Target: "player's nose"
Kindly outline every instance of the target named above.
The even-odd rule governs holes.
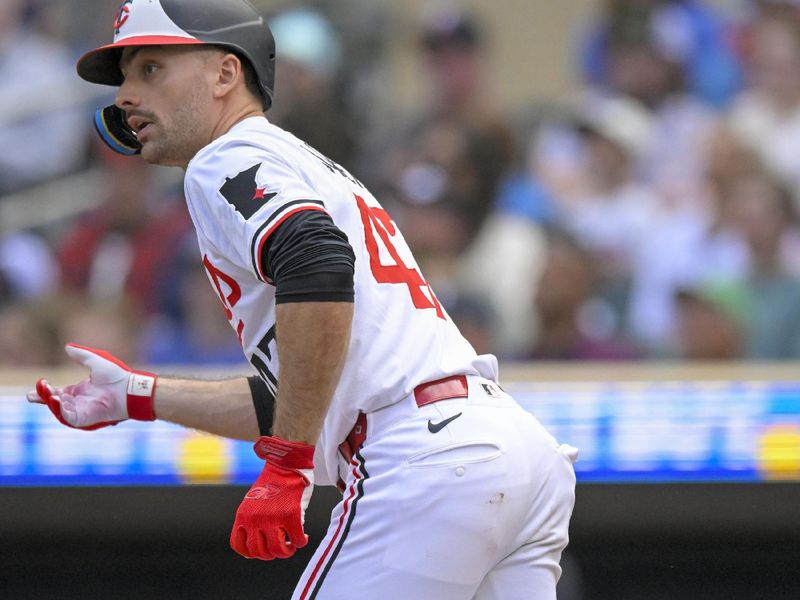
[[[133,84],[125,79],[119,88],[115,100],[115,105],[124,111],[130,110],[138,105],[140,101],[138,93],[137,93]]]

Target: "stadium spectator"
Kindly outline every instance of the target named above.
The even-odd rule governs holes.
[[[746,11],[753,21],[757,22],[760,17],[775,19],[785,21],[793,21],[797,24],[800,24],[800,4],[795,0],[750,0],[746,2]]]
[[[548,236],[547,256],[535,297],[535,311],[538,316],[539,328],[536,344],[528,355],[519,358],[542,360],[627,360],[637,357],[637,351],[616,333],[613,318],[603,304],[597,300],[597,291],[595,287],[595,269],[593,256],[567,235],[552,230]]]
[[[460,290],[485,305],[491,318],[490,345],[492,352],[502,358],[518,358],[526,353],[534,342],[537,334],[537,318],[531,311],[546,252],[546,240],[543,226],[527,214],[508,209],[498,209],[489,215],[478,236],[459,261],[457,282]]]
[[[480,188],[481,174],[479,140],[470,136],[470,132],[447,118],[430,124],[415,137],[413,145],[408,146],[403,162],[398,162],[397,171],[391,181],[392,215],[405,233],[405,238],[427,278],[434,287],[452,287],[457,265],[462,253],[470,243],[477,229],[476,213],[481,212],[486,201]]]
[[[28,300],[10,302],[0,305],[0,364],[10,367],[71,364],[62,351],[64,344],[71,341],[82,344],[106,344],[128,360],[142,360],[135,351],[138,332],[138,315],[134,307],[126,300],[94,303],[82,295],[58,293],[32,301]]]
[[[392,217],[398,223],[428,282],[434,287],[444,307],[473,328],[476,343],[498,349],[488,338],[493,338],[498,308],[485,294],[486,287],[464,286],[459,274],[464,270],[465,257],[476,244],[493,204],[501,178],[509,167],[515,150],[509,127],[484,94],[484,60],[487,47],[485,37],[473,17],[454,5],[448,4],[426,9],[418,41],[423,68],[421,75],[426,84],[426,105],[414,115],[400,120],[402,125],[383,132],[374,147],[366,146],[364,162],[377,178],[369,182]]]
[[[649,11],[656,16],[651,22],[640,20],[640,26],[653,28],[661,31],[664,36],[673,40],[670,45],[672,57],[682,63],[685,69],[688,90],[696,97],[714,107],[723,107],[731,100],[742,84],[741,68],[736,52],[733,28],[723,13],[709,3],[701,0],[606,0],[601,13],[581,40],[578,55],[583,76],[590,85],[604,87],[611,85],[609,67],[606,59],[615,29],[624,20],[638,21]]]
[[[736,136],[759,157],[765,166],[778,175],[800,202],[800,19],[777,18],[769,12],[754,23],[749,32],[748,41],[749,50],[746,57],[748,86],[736,99],[728,115],[727,123]]]
[[[177,250],[190,232],[189,215],[180,195],[166,193],[156,181],[153,168],[140,159],[118,156],[103,147],[100,151],[100,164],[104,167],[107,183],[101,190],[103,197],[98,208],[82,216],[63,235],[57,249],[62,272],[62,288],[68,291],[82,293],[95,300],[129,298],[145,313],[159,312],[162,308],[176,267]]]
[[[50,318],[51,303],[44,302],[17,301],[0,304],[0,365],[6,368],[29,367],[44,365],[53,366],[61,364],[63,354],[58,333],[57,320]]]
[[[735,282],[708,282],[687,286],[676,293],[678,312],[678,337],[677,348],[679,357],[686,360],[731,360],[743,358],[746,342],[747,322],[750,311],[743,286]]]
[[[766,174],[741,176],[730,185],[728,202],[730,206],[731,220],[746,242],[749,251],[750,265],[747,275],[742,281],[749,308],[746,355],[750,358],[762,360],[793,359],[800,358],[800,229],[792,199],[786,188]]]
[[[656,225],[654,218],[658,210],[658,198],[650,189],[635,180],[635,165],[651,134],[651,124],[649,112],[635,101],[624,97],[592,99],[587,106],[580,107],[576,125],[584,148],[581,164],[579,183],[573,184],[572,195],[557,195],[557,222],[593,255],[598,289],[616,316],[617,322],[622,323],[626,311],[633,269],[633,258],[638,252],[644,240]]]
[[[468,131],[446,120],[430,125],[428,130],[417,138],[413,152],[407,155],[408,162],[399,169],[393,184],[391,197],[394,201],[391,216],[399,225],[426,279],[436,291],[439,300],[457,324],[469,330],[470,340],[485,348],[495,348],[490,341],[496,313],[485,293],[487,286],[463,286],[458,274],[464,268],[465,252],[474,245],[475,231],[474,215],[482,201],[478,188],[480,177],[480,150],[476,146],[478,140],[471,138]]]
[[[483,64],[486,48],[485,37],[474,19],[456,6],[443,4],[426,12],[419,43],[424,64],[423,78],[427,83],[427,104],[417,115],[406,119],[396,130],[385,132],[375,148],[367,148],[367,160],[383,179],[373,183],[378,195],[392,213],[392,199],[400,181],[437,181],[441,177],[418,169],[420,154],[427,154],[440,159],[445,170],[453,166],[456,171],[448,173],[451,189],[458,192],[465,237],[467,241],[477,233],[490,210],[501,178],[509,168],[515,151],[514,141],[507,122],[492,106],[485,94]]]
[[[21,231],[0,236],[0,304],[17,300],[30,300],[46,296],[55,290],[58,284],[59,270],[54,254],[46,240],[35,231]]]
[[[642,151],[638,167],[638,176],[642,182],[652,187],[666,203],[678,210],[693,212],[703,209],[707,163],[707,150],[718,120],[714,112],[690,94],[686,86],[687,71],[683,56],[686,38],[690,36],[690,24],[677,19],[671,28],[658,27],[660,15],[656,10],[633,10],[617,17],[609,32],[606,58],[610,91],[632,97],[650,109],[652,122],[651,136]]]
[[[80,107],[53,103],[54,99],[62,93],[61,88],[72,89],[81,83],[76,83],[73,64],[68,50],[56,41],[43,36],[30,28],[24,18],[26,3],[21,0],[3,0],[0,4],[0,196],[75,170],[85,159],[84,150],[88,136],[85,111]]]
[[[630,225],[639,214],[640,230],[646,232],[625,256],[631,261],[631,282],[629,295],[616,293],[613,306],[623,307],[627,329],[651,355],[667,354],[676,330],[675,290],[677,285],[698,272],[720,268],[729,269],[727,251],[720,251],[721,240],[712,229],[715,207],[708,181],[710,151],[719,120],[714,111],[691,94],[687,84],[690,75],[687,60],[693,49],[693,25],[691,19],[681,18],[681,8],[671,2],[623,2],[615,2],[608,12],[602,57],[604,69],[603,86],[582,93],[582,102],[602,106],[609,97],[621,96],[635,101],[648,112],[648,133],[642,136],[635,152],[628,155],[638,157],[630,175],[630,182],[636,185],[642,198],[651,198],[619,212]],[[535,167],[540,180],[551,189],[557,200],[584,195],[586,157],[594,155],[597,162],[597,135],[576,135],[575,127],[544,127],[535,141]],[[607,230],[607,215],[596,216],[593,222],[582,228],[591,235]],[[613,173],[613,164],[606,159],[597,173]],[[617,248],[622,239],[617,235]],[[641,206],[650,203],[649,210]]]
[[[319,11],[308,8],[298,8],[279,13],[270,20],[270,26],[280,51],[277,56],[276,87],[281,92],[276,95],[273,107],[270,111],[270,120],[293,133],[333,160],[351,169],[356,147],[355,124],[336,87],[343,51],[339,37],[328,19]]]
[[[179,250],[180,255],[179,266],[172,278],[170,289],[172,298],[165,310],[146,319],[141,328],[138,338],[139,356],[147,365],[233,365],[248,366],[236,337],[231,334],[231,329],[219,301],[214,294],[208,293],[208,275],[197,259],[197,251],[193,241]]]
[[[627,322],[629,329],[639,344],[648,349],[648,354],[651,358],[674,354],[674,342],[678,326],[676,292],[689,281],[698,281],[711,278],[740,280],[746,272],[748,261],[748,251],[739,233],[735,231],[729,220],[727,205],[723,196],[709,195],[707,210],[701,213],[677,210],[661,205],[652,218],[650,227],[633,259],[633,273]]]
[[[58,298],[58,305],[53,310],[53,315],[57,315],[58,322],[57,333],[59,341],[56,347],[63,348],[65,344],[70,343],[102,348],[125,361],[140,361],[137,345],[137,337],[140,331],[141,321],[141,312],[134,302],[124,296],[99,300],[94,300],[82,294],[61,294]],[[75,365],[63,353],[60,359],[64,365]]]

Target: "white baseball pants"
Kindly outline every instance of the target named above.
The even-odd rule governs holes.
[[[574,448],[559,445],[540,423],[493,383],[471,375],[468,398],[444,400],[418,408],[412,396],[396,404],[367,415],[367,438],[349,465],[343,499],[333,510],[330,526],[295,590],[294,600],[554,600],[561,571],[559,561],[568,540],[568,525],[574,503],[575,476],[572,465],[577,454]]]

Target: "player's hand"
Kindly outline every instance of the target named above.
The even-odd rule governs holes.
[[[53,387],[43,378],[36,383],[36,389],[28,393],[27,398],[29,402],[45,404],[62,424],[75,428],[93,430],[120,422],[129,418],[147,421],[155,420],[153,404],[157,375],[131,369],[121,361],[104,351],[69,343],[65,349],[71,359],[89,368],[91,376],[82,382],[62,388]]]
[[[299,442],[291,442],[278,437],[260,437],[254,448],[256,454],[266,462],[261,474],[245,496],[237,511],[230,539],[230,545],[238,553],[245,557],[266,560],[288,557],[307,544],[308,539],[303,529],[305,512],[313,490],[313,464],[314,446]]]

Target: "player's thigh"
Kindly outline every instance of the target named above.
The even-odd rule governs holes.
[[[474,600],[550,600],[556,598],[556,587],[562,571],[560,566],[561,556],[568,543],[568,529],[575,499],[575,476],[569,456],[562,449],[555,449],[546,460],[539,463],[539,471],[543,484],[539,489],[515,541],[515,548],[488,572],[475,594]]]
[[[568,540],[567,531],[569,516],[561,513],[571,512],[572,506],[567,498],[562,510],[552,514],[553,529],[540,528],[544,538],[520,544],[516,550],[496,564],[486,575],[474,595],[474,600],[556,600],[556,587],[562,572],[560,564],[561,557]]]
[[[361,595],[386,600],[416,598],[434,598],[442,600],[469,600],[486,574],[499,560],[507,543],[503,538],[505,527],[497,526],[521,508],[507,499],[521,496],[508,486],[508,470],[499,447],[491,442],[461,440],[435,447],[416,446],[420,450],[398,462],[391,445],[367,447],[358,455],[343,500],[334,510],[328,532],[308,566],[294,596],[295,600],[333,600]]]
[[[486,577],[474,595],[473,600],[556,600],[556,587],[558,576],[555,572],[552,565],[548,566],[521,557],[518,564],[508,563],[501,564]]]

